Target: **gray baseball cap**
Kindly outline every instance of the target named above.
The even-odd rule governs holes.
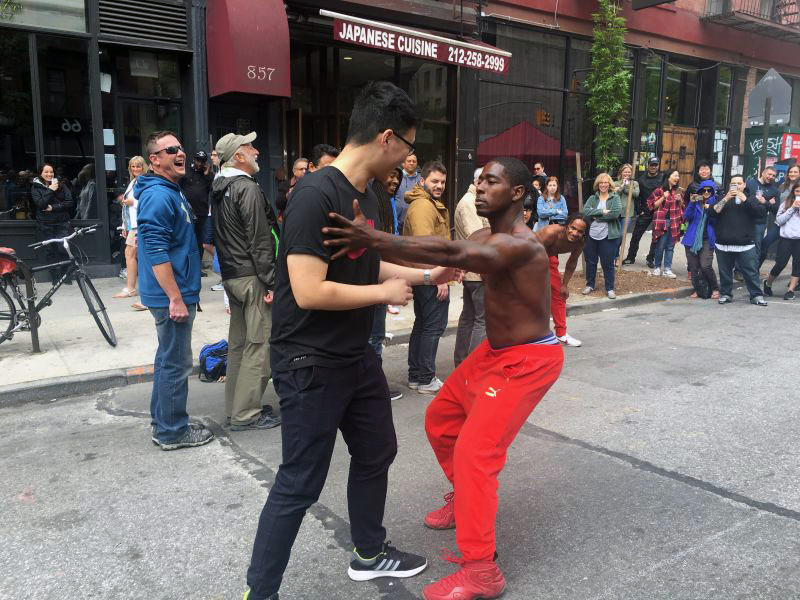
[[[245,135],[241,135],[232,133],[227,134],[218,140],[215,146],[215,149],[221,162],[224,163],[230,160],[239,147],[245,144],[252,143],[257,137],[256,132],[251,132]]]

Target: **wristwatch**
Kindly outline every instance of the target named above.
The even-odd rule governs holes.
[[[425,269],[424,271],[423,269],[423,281],[425,285],[431,285],[431,272],[429,269]]]

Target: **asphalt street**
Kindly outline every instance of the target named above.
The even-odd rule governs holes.
[[[501,481],[497,530],[499,561],[508,581],[507,599],[800,599],[800,455],[796,357],[800,304],[773,300],[766,309],[749,305],[740,293],[735,303],[722,307],[711,301],[677,300],[570,318],[570,332],[585,342],[582,348],[567,348],[563,375],[532,415],[511,447]],[[224,432],[223,385],[194,381],[190,388],[190,413],[215,429],[219,439],[201,448],[164,452],[151,445],[149,429],[149,383],[91,395],[0,410],[3,434],[0,438],[0,598],[239,599],[245,588],[244,578],[258,516],[280,461],[280,431]],[[438,558],[442,548],[456,549],[454,531],[434,532],[421,526],[424,513],[439,506],[448,489],[423,433],[423,415],[430,398],[405,390],[405,397],[393,404],[400,451],[391,471],[386,523],[393,544],[428,556],[429,568],[414,579],[355,583],[345,576],[351,548],[345,494],[348,454],[340,439],[323,495],[304,520],[281,591],[282,600],[418,599],[422,586],[453,571],[455,566]],[[404,383],[407,346],[388,347],[384,364],[391,384]],[[443,338],[439,351],[440,377],[451,370],[454,337]]]

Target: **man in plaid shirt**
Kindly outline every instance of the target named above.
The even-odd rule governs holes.
[[[654,268],[650,274],[654,276],[662,276],[675,279],[677,277],[671,270],[674,248],[681,236],[681,227],[683,220],[683,190],[679,187],[680,175],[676,169],[670,173],[663,187],[656,189],[647,200],[647,207],[653,211],[653,243],[655,247]],[[664,268],[662,272],[662,260]]]

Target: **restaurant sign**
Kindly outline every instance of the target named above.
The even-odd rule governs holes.
[[[321,10],[320,15],[334,17],[334,40],[434,61],[498,73],[504,73],[508,71],[511,53],[477,42],[465,42],[407,28],[348,16]]]

